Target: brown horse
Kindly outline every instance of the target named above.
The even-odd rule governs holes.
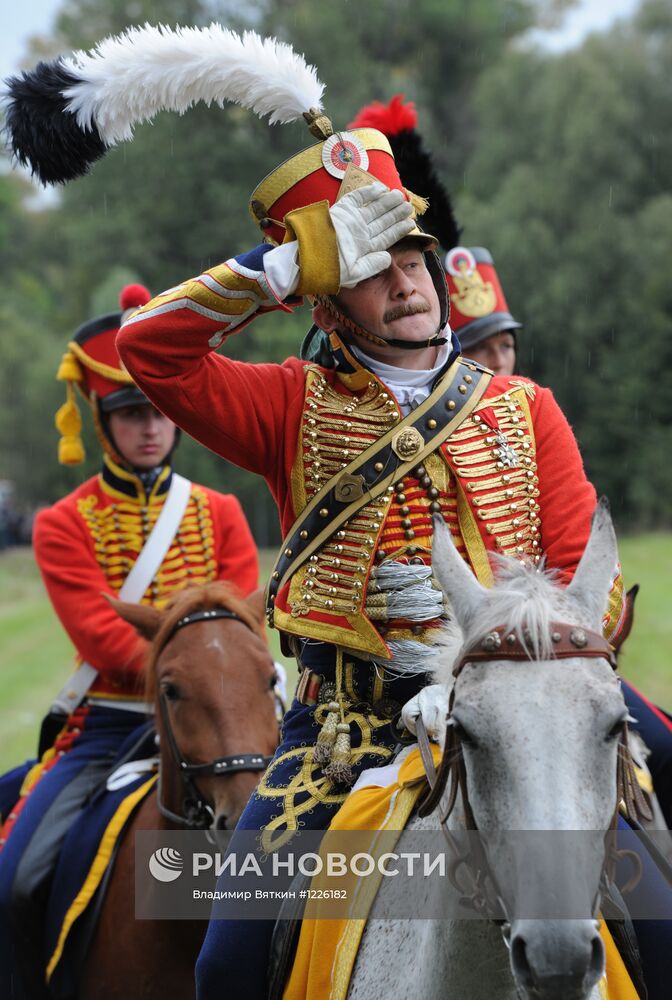
[[[163,612],[149,606],[113,602],[118,613],[152,643],[147,670],[148,699],[154,698],[160,750],[159,790],[145,798],[127,831],[117,855],[100,916],[82,974],[78,1000],[165,1000],[168,996],[187,1000],[195,995],[194,966],[206,929],[205,921],[134,920],[134,835],[137,831],[214,827],[228,830],[235,825],[277,744],[275,668],[265,641],[263,607],[256,594],[244,602],[226,584],[214,583],[180,592]]]

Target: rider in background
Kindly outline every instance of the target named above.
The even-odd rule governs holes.
[[[523,326],[511,316],[490,252],[486,248],[455,246],[447,252],[444,263],[451,304],[451,325],[460,342],[463,355],[482,364],[493,371],[495,375],[511,376],[516,372],[516,354],[517,348],[516,331]]]
[[[517,370],[516,347],[516,329],[522,327],[510,315],[489,251],[480,248],[453,247],[445,258],[446,273],[451,300],[451,323],[460,340],[464,355],[492,369],[497,375],[512,376]],[[647,764],[651,772],[655,790],[668,826],[672,828],[672,719],[668,713],[652,703],[630,683],[621,677],[621,683],[625,701],[634,720],[633,727],[640,733],[650,752]],[[486,300],[482,290],[489,286],[493,290],[490,302],[491,314],[483,312],[480,316],[466,315],[461,311],[467,301],[465,291],[469,288],[476,288],[481,300]]]
[[[62,841],[82,803],[109,771],[122,746],[132,745],[146,726],[148,707],[144,700],[143,660],[146,644],[128,623],[119,618],[103,595],[117,595],[147,541],[167,500],[173,479],[173,454],[179,435],[174,423],[153,407],[121,366],[114,342],[125,313],[147,302],[151,296],[143,286],[131,285],[120,293],[121,311],[91,320],[77,330],[61,363],[57,377],[67,382],[67,400],[55,417],[60,434],[59,461],[76,465],[84,459],[75,386],[89,403],[102,453],[102,470],[37,517],[33,537],[35,556],[52,604],[74,646],[80,666],[56,700],[66,709],[50,741],[43,726],[41,760],[31,768],[30,762],[0,779],[0,806],[4,820],[0,842],[0,971],[4,980],[16,968],[32,970],[41,948],[41,912]],[[179,589],[220,579],[230,581],[246,596],[258,587],[257,549],[237,498],[182,480],[183,498],[161,564],[145,587],[141,602],[162,605]],[[21,996],[15,978],[10,989],[0,991],[0,996]],[[26,995],[38,995],[39,984]]]

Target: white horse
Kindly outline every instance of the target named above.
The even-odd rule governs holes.
[[[499,831],[608,831],[617,805],[617,746],[628,716],[615,673],[606,658],[576,657],[553,659],[552,621],[600,633],[617,556],[616,541],[608,508],[602,503],[596,511],[588,544],[570,586],[562,588],[550,576],[507,559],[494,589],[482,588],[459,555],[444,524],[435,518],[434,571],[450,602],[468,650],[499,625],[532,647],[534,660],[467,662],[454,681],[455,648],[440,652],[436,680],[454,689],[449,722],[462,749],[468,801],[478,830],[492,835]],[[384,879],[364,934],[349,987],[349,1000],[393,997],[406,1000],[598,1000],[606,958],[596,916],[605,852],[603,836],[582,839],[581,857],[559,855],[549,867],[531,849],[522,856],[507,848],[489,849],[489,860],[509,920],[501,927],[488,920],[376,920],[376,911],[389,913],[390,895],[397,891],[393,879]],[[576,870],[581,865],[581,919],[525,919],[531,908],[564,894],[563,875]],[[466,828],[464,800],[460,793],[447,825],[453,831]],[[414,818],[407,829],[439,830],[441,807],[423,820]]]

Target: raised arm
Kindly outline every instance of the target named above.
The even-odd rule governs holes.
[[[124,324],[117,341],[120,355],[139,386],[158,407],[194,438],[231,462],[272,479],[282,459],[285,430],[277,414],[292,409],[291,401],[303,392],[303,364],[294,358],[282,365],[241,363],[213,353],[224,339],[250,322],[258,314],[280,309],[292,311],[281,299],[289,286],[281,287],[282,279],[292,279],[291,268],[297,244],[289,249],[260,247],[241,258],[232,259],[154,298]],[[267,273],[263,263],[268,256],[272,260]]]
[[[241,329],[258,314],[280,309],[290,311],[303,294],[333,294],[341,287],[350,287],[389,266],[390,256],[387,249],[413,229],[412,210],[400,191],[391,191],[378,182],[348,193],[330,208],[326,201],[302,207],[285,215],[284,225],[291,240],[275,248],[263,244],[248,254],[230,260],[156,297],[127,321],[118,336],[118,350],[130,374],[149,398],[165,413],[200,442],[234,463],[265,476],[273,485],[284,456],[284,441],[298,439],[298,423],[289,427],[287,414],[299,412],[292,404],[304,389],[303,366],[296,358],[279,365],[253,365],[233,361],[212,353],[229,335]]]

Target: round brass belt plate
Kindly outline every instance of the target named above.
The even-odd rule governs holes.
[[[411,459],[421,450],[424,445],[424,440],[420,432],[414,427],[409,427],[401,430],[393,437],[391,445],[392,449],[399,458],[405,461]]]

